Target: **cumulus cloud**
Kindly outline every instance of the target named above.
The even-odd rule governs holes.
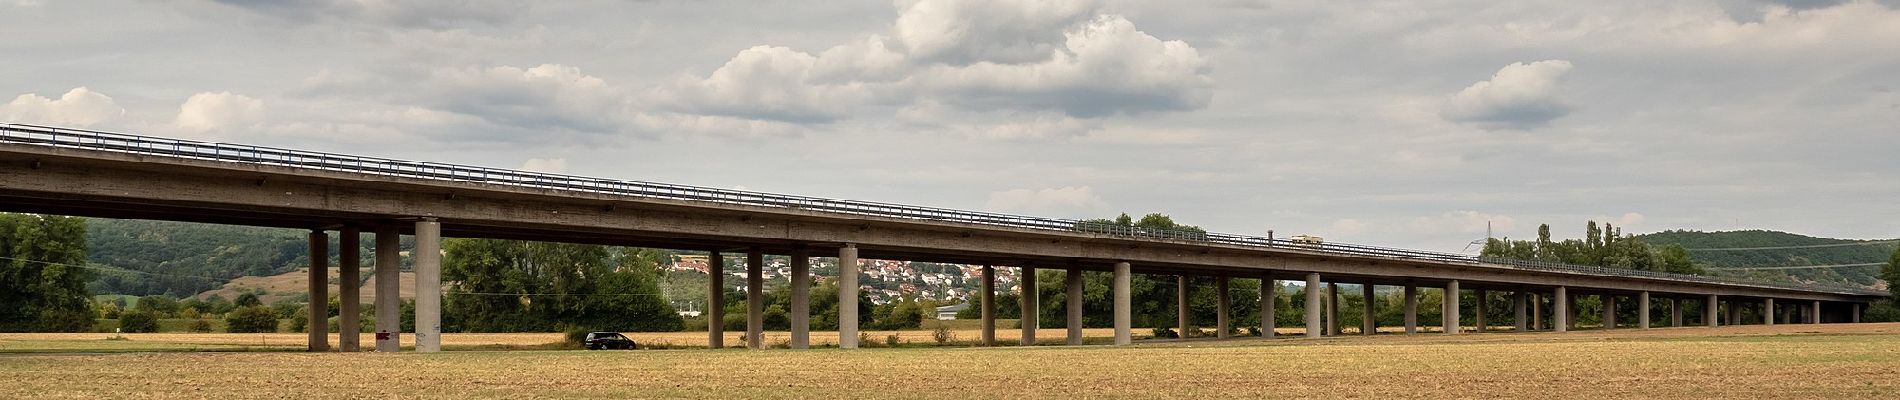
[[[1058,188],[1032,189],[1018,189],[991,193],[984,208],[1001,212],[1057,212],[1096,211],[1106,209],[1108,204],[1088,186],[1070,186]]]
[[[202,92],[189,97],[180,107],[173,125],[187,132],[200,133],[227,131],[233,128],[247,127],[262,120],[265,106],[263,101],[248,96],[226,92]]]
[[[1521,62],[1508,65],[1496,72],[1491,79],[1474,83],[1449,98],[1439,114],[1448,120],[1472,124],[1489,129],[1528,129],[1543,126],[1572,110],[1560,100],[1559,85],[1574,66],[1566,60],[1545,60],[1526,64]]]
[[[125,114],[125,110],[110,97],[83,87],[72,89],[55,100],[33,93],[21,94],[10,102],[0,106],[0,113],[9,122],[29,123],[78,127],[85,127],[118,118]]]
[[[899,16],[890,33],[834,46],[816,55],[784,47],[758,46],[740,52],[707,76],[688,76],[652,91],[653,98],[682,112],[800,123],[824,123],[844,118],[863,106],[941,104],[972,112],[1007,110],[1052,111],[1076,118],[1094,118],[1123,114],[1205,108],[1213,92],[1208,61],[1186,42],[1160,39],[1140,30],[1125,17],[1103,12],[1095,1],[1030,2],[921,0],[899,5]]]

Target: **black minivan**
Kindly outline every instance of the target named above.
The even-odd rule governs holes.
[[[587,335],[583,343],[585,348],[589,350],[618,349],[626,349],[628,350],[637,349],[637,345],[634,341],[619,333],[615,332],[592,332]]]

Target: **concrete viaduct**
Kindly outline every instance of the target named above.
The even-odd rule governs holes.
[[[1886,294],[1868,289],[1758,283],[1596,267],[1527,262],[1355,245],[1306,243],[1246,236],[1095,225],[1076,221],[584,177],[0,123],[0,211],[309,229],[313,254],[327,255],[328,231],[340,231],[342,282],[357,281],[359,233],[374,232],[376,350],[398,350],[397,235],[415,235],[416,350],[440,350],[440,238],[445,237],[512,239],[705,250],[717,266],[726,255],[746,257],[748,347],[761,348],[763,254],[791,255],[791,347],[808,347],[810,256],[836,256],[840,263],[840,347],[857,347],[857,261],[860,257],[984,265],[984,342],[994,344],[994,265],[1021,267],[1025,285],[1033,285],[1034,268],[1067,270],[1067,343],[1081,344],[1081,271],[1112,271],[1114,344],[1131,342],[1130,281],[1133,273],[1177,275],[1183,289],[1189,276],[1214,277],[1219,291],[1218,333],[1224,338],[1230,330],[1228,283],[1230,279],[1293,280],[1305,282],[1305,337],[1340,332],[1337,316],[1338,284],[1359,284],[1368,295],[1377,284],[1404,288],[1405,333],[1417,332],[1416,298],[1419,287],[1441,288],[1448,293],[1512,293],[1515,331],[1574,329],[1574,298],[1593,294],[1609,304],[1626,299],[1640,304],[1636,327],[1649,328],[1651,301],[1665,301],[1671,311],[1670,325],[1682,326],[1685,301],[1703,308],[1700,325],[1737,324],[1741,307],[1757,308],[1767,324],[1796,317],[1805,322],[1858,322],[1864,305]],[[721,322],[723,274],[712,274],[709,336],[712,346],[725,346]],[[310,350],[328,350],[325,303],[312,302]],[[1459,296],[1445,296],[1443,333],[1462,333]],[[360,350],[355,318],[341,318],[341,351]],[[342,315],[358,313],[357,285],[340,285]],[[1262,310],[1274,310],[1275,285],[1262,284]],[[1034,343],[1035,315],[1025,315],[1022,343]],[[311,276],[327,278],[327,257],[316,256]],[[312,298],[327,297],[327,279],[312,279]],[[1273,313],[1262,313],[1261,332],[1274,334]],[[1479,332],[1489,327],[1481,301],[1475,323]],[[1377,329],[1369,316],[1360,322],[1362,334]],[[1547,300],[1552,321],[1567,321],[1541,327]],[[1026,296],[1024,309],[1034,309],[1035,296]]]

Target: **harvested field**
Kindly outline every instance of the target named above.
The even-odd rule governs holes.
[[[965,347],[797,351],[693,350],[594,352],[572,351],[468,351],[427,354],[179,353],[0,355],[0,397],[52,398],[349,397],[457,398],[534,397],[646,398],[657,397],[736,398],[835,397],[845,398],[1090,397],[1311,397],[1710,398],[1889,398],[1900,394],[1900,324],[1837,324],[1540,333],[1347,337],[1319,339],[1146,341],[1136,346]],[[529,341],[532,337],[479,336],[489,341]],[[6,334],[4,341],[57,339]]]

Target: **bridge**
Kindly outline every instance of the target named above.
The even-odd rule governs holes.
[[[1616,301],[1637,302],[1637,329],[1652,326],[1652,300],[1667,304],[1669,326],[1685,326],[1685,307],[1700,306],[1699,325],[1740,324],[1741,308],[1755,309],[1761,323],[1859,322],[1864,305],[1887,294],[1866,288],[1766,283],[1723,278],[1513,260],[1339,243],[1313,243],[1261,237],[1095,224],[1082,221],[577,176],[17,124],[0,124],[0,211],[309,229],[312,247],[311,298],[327,298],[328,234],[339,231],[341,281],[359,282],[359,236],[374,233],[376,350],[397,352],[400,334],[397,269],[399,234],[415,235],[415,341],[418,352],[440,350],[441,237],[510,239],[703,250],[717,266],[727,254],[746,257],[748,347],[763,348],[763,254],[791,256],[791,347],[809,347],[810,256],[839,258],[839,345],[857,347],[859,257],[983,265],[983,342],[994,344],[994,267],[1021,267],[1024,287],[1035,287],[1035,268],[1066,270],[1067,344],[1081,344],[1082,271],[1112,271],[1114,344],[1131,342],[1130,280],[1133,273],[1175,275],[1184,290],[1190,276],[1214,277],[1218,289],[1217,334],[1225,338],[1230,330],[1228,283],[1231,279],[1292,280],[1305,282],[1304,336],[1340,333],[1337,311],[1338,284],[1360,284],[1370,300],[1375,286],[1403,287],[1405,333],[1417,332],[1417,288],[1442,288],[1448,293],[1511,293],[1514,331],[1574,329],[1576,297],[1599,296],[1605,304],[1607,328],[1616,328]],[[723,274],[710,274],[709,344],[722,348]],[[329,350],[326,303],[311,302],[309,331],[311,351]],[[1443,333],[1462,333],[1459,296],[1447,295],[1443,304]],[[339,348],[359,351],[357,319],[341,318]],[[341,315],[358,314],[358,285],[339,285]],[[1036,315],[1023,315],[1022,343],[1035,342]],[[1273,310],[1276,285],[1262,284],[1261,310]],[[1374,333],[1373,301],[1368,301],[1360,332]],[[1473,326],[1486,332],[1486,302],[1478,302]],[[1261,332],[1274,336],[1273,313],[1262,313]],[[1184,296],[1177,305],[1185,329],[1187,310]],[[1024,309],[1035,309],[1036,296],[1024,296]],[[1542,326],[1546,307],[1553,323]]]

